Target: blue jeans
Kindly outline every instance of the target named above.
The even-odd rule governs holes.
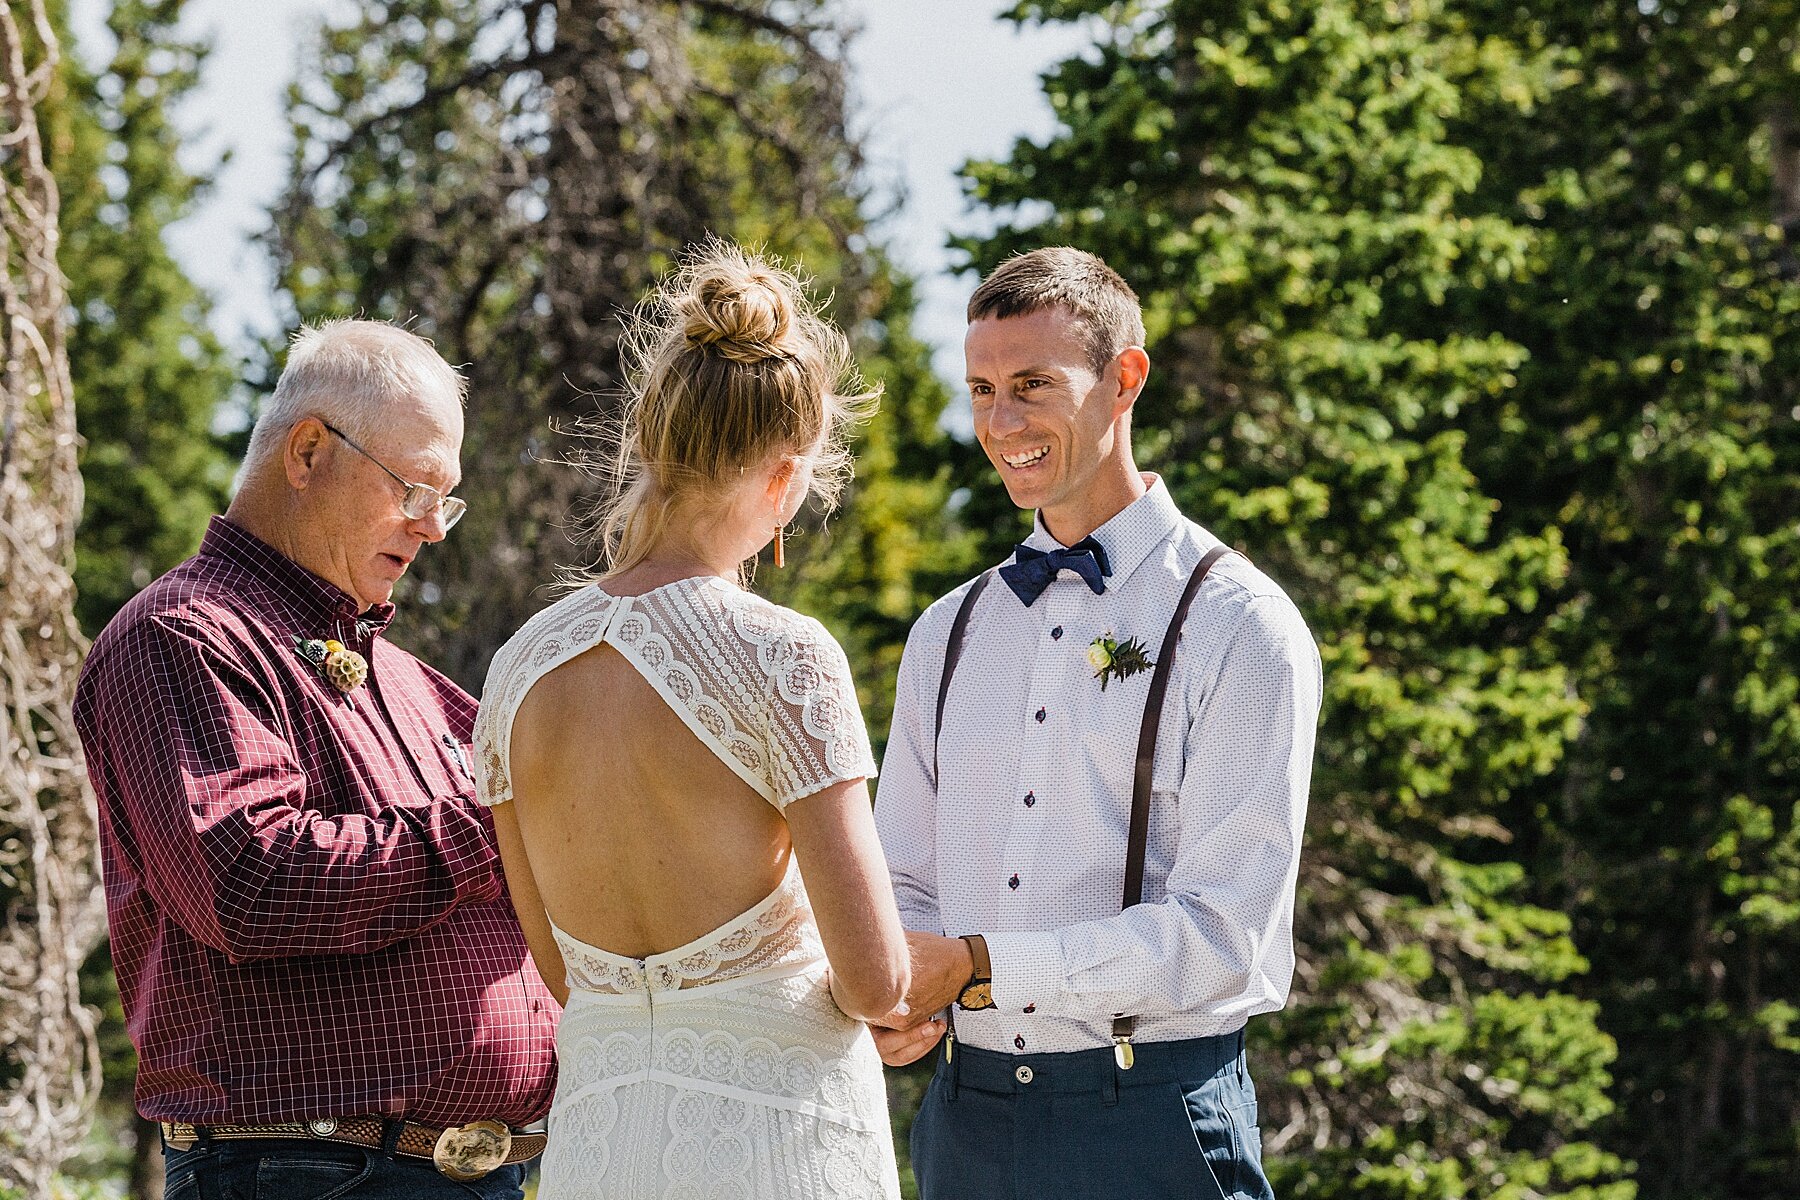
[[[1063,1054],[1001,1054],[957,1044],[948,1063],[939,1052],[937,1067],[912,1129],[912,1164],[924,1200],[1274,1200],[1262,1167],[1255,1092],[1245,1064],[1242,1031],[1217,1037],[1136,1045],[1133,1069],[1117,1070],[1111,1047]]]
[[[334,1200],[338,1197],[389,1197],[402,1200],[522,1200],[525,1164],[500,1167],[478,1180],[462,1184],[441,1175],[429,1160],[389,1155],[380,1150],[295,1139],[245,1140],[202,1143],[184,1151],[164,1147],[166,1200]]]

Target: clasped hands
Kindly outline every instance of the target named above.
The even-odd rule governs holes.
[[[930,1052],[947,1031],[947,1022],[940,1014],[957,998],[973,976],[974,962],[968,943],[961,939],[907,930],[906,935],[911,961],[911,982],[903,1002],[893,1012],[870,1025],[881,1060],[891,1066],[906,1066]]]

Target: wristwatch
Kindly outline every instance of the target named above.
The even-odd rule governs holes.
[[[956,1005],[969,1012],[995,1008],[991,987],[991,967],[988,949],[983,935],[965,935],[961,938],[970,948],[974,966],[972,976],[956,999]]]

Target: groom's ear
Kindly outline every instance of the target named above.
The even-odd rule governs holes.
[[[1142,347],[1132,346],[1124,349],[1115,360],[1117,371],[1117,389],[1114,399],[1114,419],[1131,410],[1142,391],[1148,377],[1150,364],[1147,354]]]

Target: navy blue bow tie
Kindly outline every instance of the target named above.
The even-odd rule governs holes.
[[[1070,547],[1045,552],[1021,543],[1016,548],[1016,562],[999,567],[999,575],[1026,606],[1031,606],[1063,568],[1075,571],[1097,596],[1105,591],[1104,578],[1111,573],[1105,549],[1090,535]]]

